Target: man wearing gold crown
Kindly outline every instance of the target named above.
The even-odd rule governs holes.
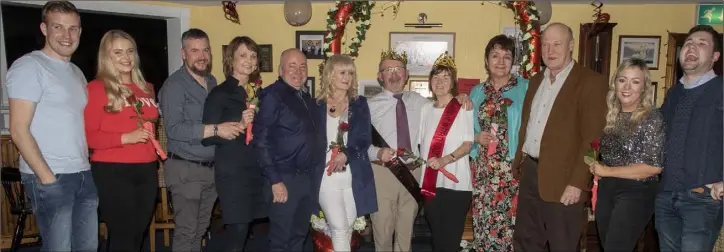
[[[398,153],[409,152],[419,156],[418,124],[420,126],[421,108],[433,102],[418,93],[404,90],[408,79],[407,60],[406,53],[399,54],[391,50],[382,53],[379,65],[378,80],[384,90],[368,100],[371,115],[372,127],[372,145],[369,150],[375,181],[378,204],[378,211],[371,216],[376,251],[410,251],[413,224],[418,212],[418,203],[421,199],[419,181],[422,168],[391,162]],[[455,98],[469,111],[472,107],[470,100],[467,95],[463,94]]]

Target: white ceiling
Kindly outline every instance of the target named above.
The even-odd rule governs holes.
[[[722,3],[721,1],[701,0],[598,0],[605,4],[669,4],[714,3]],[[220,5],[222,1],[208,0],[204,1],[182,0],[173,0],[169,2],[174,2],[182,4],[201,6],[209,6]],[[281,4],[286,1],[268,0],[238,0],[237,4],[241,5],[248,4]],[[588,4],[592,2],[591,0],[548,0],[555,4]],[[311,2],[332,2],[328,0],[311,0]]]

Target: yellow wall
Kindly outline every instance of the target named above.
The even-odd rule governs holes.
[[[379,14],[373,15],[370,28],[360,50],[360,55],[356,61],[360,79],[374,79],[381,50],[388,47],[390,32],[456,32],[455,55],[460,77],[469,78],[485,78],[484,67],[484,48],[490,38],[502,32],[503,27],[513,27],[514,23],[512,11],[491,3],[455,1],[406,1],[401,4],[398,16],[394,20],[390,8],[382,18]],[[323,30],[325,26],[326,12],[334,3],[313,3],[313,15],[308,24],[300,27],[293,27],[287,24],[283,16],[283,4],[238,5],[237,9],[241,18],[241,26],[225,19],[221,6],[191,6],[191,26],[205,30],[211,37],[212,52],[214,56],[214,73],[217,78],[223,78],[221,68],[221,46],[227,43],[235,36],[244,35],[251,36],[258,44],[273,44],[274,63],[276,67],[281,50],[295,46],[295,30]],[[653,35],[662,37],[660,52],[659,69],[652,71],[653,79],[662,82],[665,74],[667,31],[678,33],[686,33],[695,23],[696,4],[680,4],[620,5],[606,4],[603,10],[611,15],[611,22],[619,23],[614,30],[611,60],[612,73],[617,65],[618,35]],[[592,21],[593,7],[588,4],[554,4],[552,22],[561,22],[573,27],[574,39],[579,37],[579,24]],[[404,23],[414,23],[419,12],[427,13],[429,22],[439,22],[444,24],[444,28],[418,29],[404,27]],[[317,76],[319,60],[310,60],[309,76]],[[267,84],[276,80],[277,73],[263,73],[263,83]],[[579,55],[575,46],[574,59]],[[348,33],[352,32],[353,27],[348,27]],[[378,1],[378,7],[385,2]]]

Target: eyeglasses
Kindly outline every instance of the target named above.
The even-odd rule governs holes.
[[[390,67],[380,70],[380,72],[392,73],[405,69],[401,67]]]

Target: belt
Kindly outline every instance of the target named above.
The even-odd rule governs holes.
[[[173,159],[185,161],[197,164],[202,166],[209,167],[213,167],[215,162],[213,161],[199,161],[186,159],[177,155],[173,153],[169,152],[167,156]]]
[[[536,158],[531,156],[527,154],[524,154],[526,157],[537,164],[539,162],[539,158]]]

